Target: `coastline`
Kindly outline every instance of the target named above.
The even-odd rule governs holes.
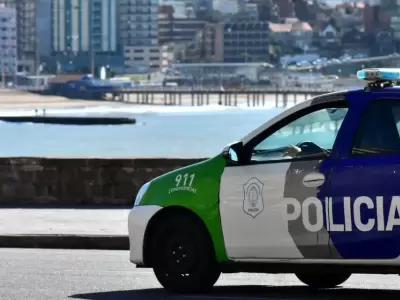
[[[175,105],[167,104],[169,99],[165,99],[163,95],[154,95],[152,104],[137,103],[137,98],[133,95],[129,95],[128,99],[124,101],[98,100],[85,100],[71,99],[60,96],[53,96],[34,94],[27,92],[15,90],[0,90],[0,110],[40,110],[52,108],[62,109],[75,108],[83,108],[103,106],[112,107],[136,107],[145,105],[154,107],[158,106],[167,107],[200,107],[205,105],[192,105],[193,99],[188,95],[181,97],[181,105]],[[245,95],[237,95],[236,99],[237,103],[237,107],[261,107],[265,106],[270,107],[278,101],[283,104],[283,95],[277,94],[265,95],[264,101],[258,100],[260,105],[254,105],[254,99],[250,99]],[[298,102],[311,98],[304,95],[288,94],[286,100],[292,103],[296,98]],[[208,105],[225,107],[219,103],[220,99],[217,95],[210,95],[208,99]]]

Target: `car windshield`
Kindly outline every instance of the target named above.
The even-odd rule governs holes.
[[[282,147],[282,145],[296,145],[302,142],[311,141],[322,148],[331,149],[336,138],[336,136],[347,111],[347,108],[335,108],[333,109],[322,109],[302,117],[283,127],[274,133],[258,145],[254,150],[274,149]]]

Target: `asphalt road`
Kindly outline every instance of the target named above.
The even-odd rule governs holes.
[[[0,300],[25,299],[33,300],[62,299],[117,300],[121,299],[140,300],[157,300],[161,299],[180,300],[188,299],[197,300],[270,300],[315,299],[366,300],[371,299],[394,300],[400,299],[400,276],[353,275],[342,288],[324,291],[312,291],[303,285],[292,275],[280,275],[246,274],[223,275],[218,282],[217,286],[211,294],[201,295],[172,296],[165,293],[156,280],[151,270],[143,269],[136,269],[128,262],[128,251],[96,251],[62,250],[10,249],[0,249]]]

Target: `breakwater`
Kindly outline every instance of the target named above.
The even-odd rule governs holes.
[[[43,124],[66,125],[82,125],[86,126],[95,125],[116,125],[135,124],[136,120],[132,118],[123,118],[101,117],[62,117],[40,116],[0,116],[0,121],[12,123],[30,123]]]
[[[0,204],[17,206],[29,204],[52,205],[132,205],[139,188],[146,182],[158,176],[175,169],[200,161],[202,159],[130,159],[52,158],[0,158]]]

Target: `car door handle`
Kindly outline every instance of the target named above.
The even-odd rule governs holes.
[[[304,186],[309,187],[318,187],[322,185],[325,181],[325,177],[324,174],[316,172],[314,172],[307,174],[302,181]]]

